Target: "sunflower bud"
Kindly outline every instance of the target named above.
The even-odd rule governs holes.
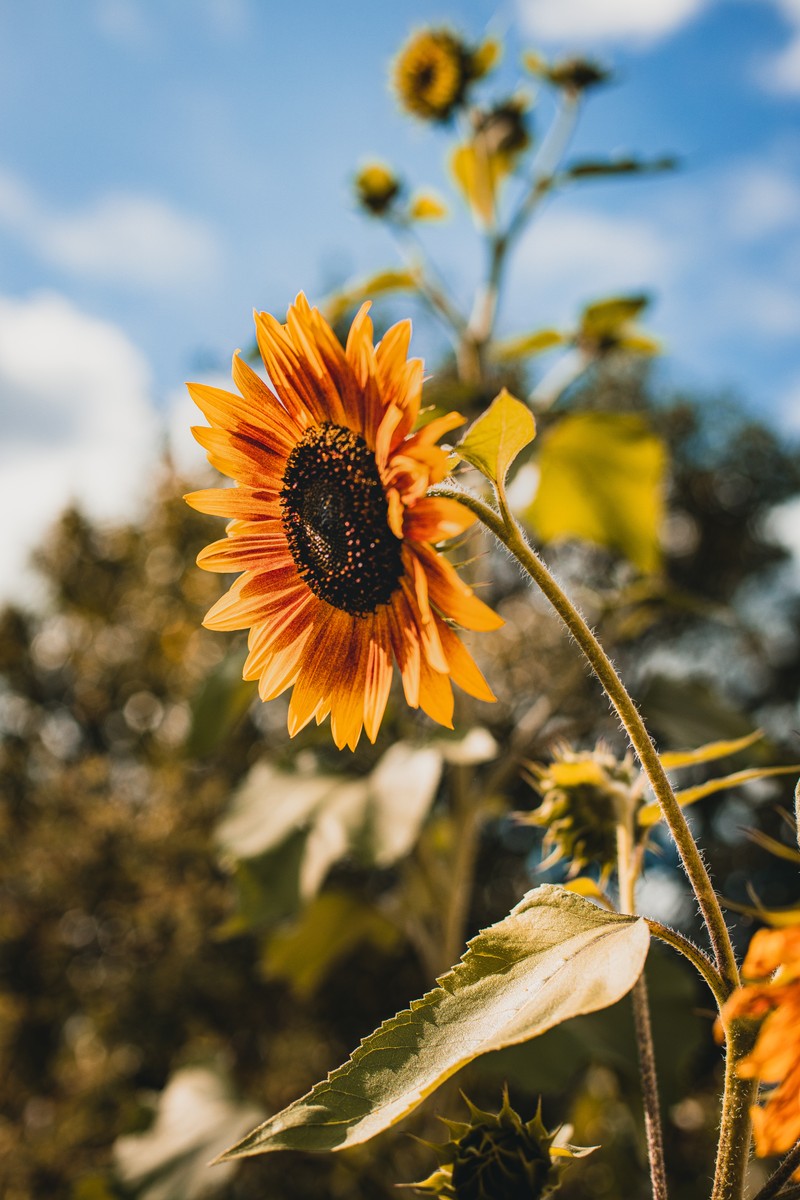
[[[421,30],[409,40],[400,52],[394,64],[393,85],[401,107],[413,116],[434,122],[446,122],[464,100],[470,84],[487,70],[481,52],[472,50],[453,32],[445,28]]]
[[[367,163],[354,178],[354,187],[358,203],[373,216],[382,217],[391,209],[401,190],[401,183],[388,166],[378,162]]]
[[[593,750],[584,752],[572,751],[566,746],[556,747],[551,765],[529,764],[529,780],[543,798],[539,807],[522,818],[525,822],[546,828],[544,847],[552,850],[548,863],[564,859],[570,862],[573,874],[589,864],[599,865],[602,875],[609,875],[616,862],[616,833],[618,825],[638,802],[641,789],[640,776],[628,754],[622,761],[615,758],[601,742]]]
[[[445,1121],[453,1136],[447,1144],[435,1147],[441,1166],[428,1179],[412,1185],[418,1192],[458,1200],[542,1200],[556,1190],[560,1182],[559,1159],[579,1156],[589,1151],[571,1147],[552,1148],[556,1131],[548,1132],[541,1119],[541,1103],[533,1119],[525,1123],[510,1105],[506,1089],[500,1113],[494,1114],[480,1110],[464,1097],[470,1112],[470,1121],[466,1123]]]
[[[484,112],[478,112],[475,117],[475,130],[482,138],[487,151],[491,155],[503,155],[515,157],[529,147],[531,140],[526,118],[527,100],[522,96],[513,96]]]

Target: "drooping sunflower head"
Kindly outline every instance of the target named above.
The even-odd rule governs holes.
[[[477,112],[475,122],[476,130],[482,138],[487,152],[491,155],[503,154],[514,158],[524,152],[532,144],[527,117],[528,102],[524,96],[512,96],[484,112]]]
[[[388,166],[378,162],[372,162],[363,167],[356,176],[354,182],[356,197],[360,205],[372,216],[384,216],[390,211],[401,190],[401,182]]]
[[[604,875],[608,875],[616,862],[616,830],[625,813],[636,805],[640,792],[640,777],[630,757],[618,760],[601,741],[592,751],[574,751],[566,745],[556,746],[551,764],[529,764],[529,780],[543,798],[540,806],[522,818],[525,822],[546,828],[544,844],[553,851],[550,861],[567,860],[574,872],[588,865],[598,865]]]
[[[401,107],[413,116],[433,122],[446,122],[464,99],[469,85],[475,77],[472,52],[456,34],[445,28],[423,30],[412,36],[399,53],[394,65],[393,85]]]
[[[453,681],[474,697],[489,701],[494,697],[452,625],[491,630],[503,622],[476,595],[435,547],[473,524],[473,515],[457,502],[426,493],[448,473],[448,459],[437,440],[464,420],[454,412],[416,429],[422,384],[422,361],[407,359],[410,323],[396,324],[375,347],[366,304],[356,317],[344,348],[324,319],[300,294],[284,325],[267,313],[256,314],[256,333],[271,388],[236,353],[232,364],[238,394],[194,383],[188,389],[211,426],[192,430],[214,466],[236,481],[237,487],[193,492],[186,501],[201,511],[230,518],[226,537],[203,550],[197,560],[206,570],[241,574],[203,622],[215,630],[249,629],[244,678],[258,680],[261,699],[269,700],[292,687],[288,721],[290,734],[330,715],[335,744],[355,748],[363,728],[374,742],[386,707],[396,661],[407,702],[447,727],[453,723]]]

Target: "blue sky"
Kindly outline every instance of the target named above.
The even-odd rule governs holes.
[[[586,50],[616,67],[618,84],[593,96],[573,147],[574,155],[610,152],[677,153],[684,165],[675,176],[586,186],[550,203],[520,248],[501,315],[506,332],[570,320],[585,301],[620,290],[645,288],[655,296],[648,324],[667,341],[664,379],[710,390],[731,389],[790,432],[800,424],[800,0],[507,0],[505,4],[400,2],[233,0],[0,0],[0,407],[0,496],[15,515],[0,592],[12,592],[24,554],[66,501],[76,497],[98,517],[134,513],[158,442],[168,430],[184,463],[194,463],[185,432],[191,418],[181,382],[227,369],[231,350],[249,342],[252,307],[282,309],[300,288],[320,300],[332,279],[396,264],[384,230],[354,213],[348,189],[351,170],[370,156],[387,159],[416,184],[431,184],[448,197],[441,136],[400,116],[387,87],[387,63],[411,30],[424,22],[453,23],[474,41],[491,31],[508,36],[508,50],[497,84],[521,83],[521,49]],[[466,217],[429,233],[441,266],[456,288],[469,288],[481,249]]]

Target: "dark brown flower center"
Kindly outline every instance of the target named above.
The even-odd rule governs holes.
[[[389,600],[403,573],[401,542],[389,528],[387,500],[374,455],[362,438],[349,429],[328,423],[309,429],[290,454],[284,475],[281,496],[283,526],[297,570],[317,597],[353,615],[367,615]]]

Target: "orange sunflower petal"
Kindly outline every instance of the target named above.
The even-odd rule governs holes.
[[[451,618],[467,629],[488,631],[501,627],[504,623],[502,619],[476,596],[473,591],[460,577],[448,561],[424,544],[419,544],[414,547],[416,553],[421,559],[426,571],[429,593],[432,602],[443,616]]]
[[[420,666],[420,691],[419,704],[423,711],[436,722],[448,728],[453,728],[454,698],[449,676],[435,671],[422,655]]]
[[[447,498],[426,496],[415,502],[413,506],[405,509],[403,527],[403,535],[414,541],[433,543],[451,539],[458,536],[473,525],[477,518],[471,511],[457,501]]]
[[[480,700],[490,702],[496,699],[479,668],[457,634],[437,615],[436,622],[447,661],[451,678],[463,691]]]
[[[209,571],[240,573],[238,579],[207,613],[204,625],[223,630],[249,628],[245,678],[258,679],[260,696],[267,700],[292,687],[288,718],[289,734],[329,717],[335,744],[355,748],[363,731],[374,742],[386,709],[396,660],[407,702],[440,723],[451,727],[454,703],[452,681],[481,700],[493,698],[485,681],[448,620],[473,628],[496,628],[501,622],[432,546],[463,531],[474,521],[471,513],[452,500],[426,496],[429,485],[443,477],[449,464],[436,439],[462,422],[458,414],[446,414],[413,434],[422,386],[422,362],[407,359],[411,325],[401,321],[375,346],[367,304],[357,313],[344,348],[320,313],[300,294],[288,311],[285,326],[268,313],[256,313],[256,331],[269,385],[237,353],[232,370],[238,394],[195,383],[190,390],[211,425],[194,431],[212,463],[240,486],[191,492],[186,501],[199,510],[228,518],[226,536],[202,550],[197,561]]]

